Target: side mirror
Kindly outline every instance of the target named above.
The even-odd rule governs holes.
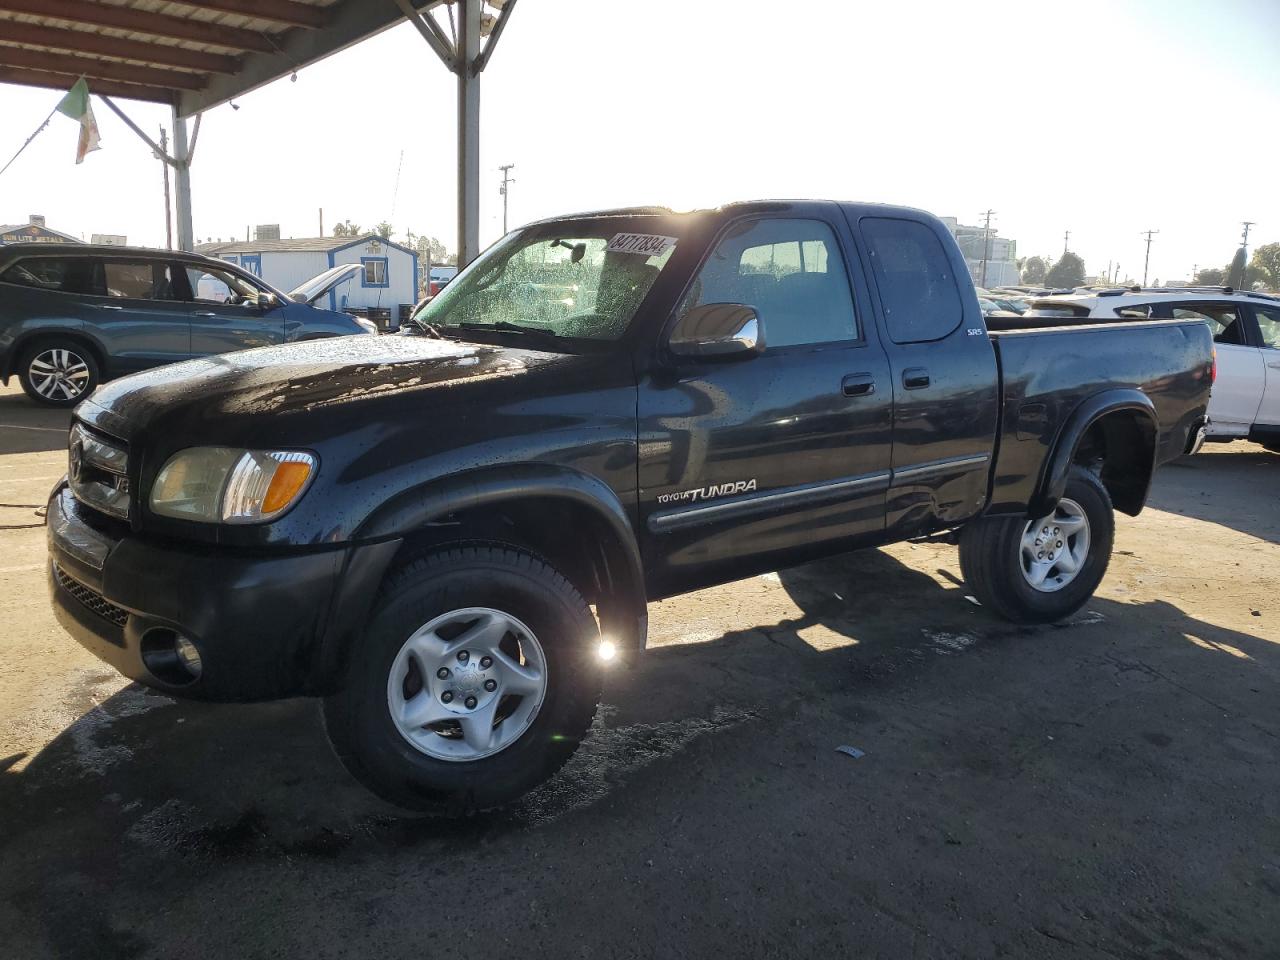
[[[258,308],[265,311],[273,309],[279,306],[280,302],[276,295],[269,292],[259,292],[256,297],[255,303]]]
[[[733,359],[745,359],[759,355],[765,348],[765,335],[763,323],[753,307],[741,304],[725,303],[713,303],[696,306],[679,319],[669,339],[669,349],[678,357],[706,360]]]

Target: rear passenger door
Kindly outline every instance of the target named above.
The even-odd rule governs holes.
[[[1217,376],[1211,391],[1208,413],[1211,422],[1210,433],[1221,436],[1247,436],[1259,413],[1266,384],[1266,369],[1261,352],[1243,322],[1240,305],[1228,301],[1214,302],[1206,300],[1157,304],[1152,312],[1155,316],[1171,319],[1203,321],[1209,326],[1214,339],[1217,362]]]
[[[1260,354],[1264,363],[1265,385],[1263,397],[1256,419],[1258,425],[1273,428],[1273,432],[1280,432],[1280,303],[1273,306],[1252,305],[1252,309],[1260,337]]]
[[[887,528],[895,538],[955,524],[976,514],[987,504],[989,470],[999,416],[998,375],[995,357],[961,255],[939,222],[866,215],[858,221],[867,270],[876,291],[894,391],[892,476],[887,505]]]
[[[834,204],[794,204],[784,216],[753,216],[732,222],[723,229],[675,311],[674,322],[695,306],[730,302],[754,307],[760,319],[767,349],[750,359],[662,361],[640,380],[638,389],[640,514],[644,552],[651,590],[660,594],[787,564],[837,542],[879,541],[884,525],[884,492],[888,482],[892,397],[887,360],[867,317],[869,306],[858,272],[845,269],[850,238]]]
[[[189,333],[187,311],[175,288],[174,273],[169,263],[159,259],[110,258],[95,261],[91,287],[95,294],[83,297],[86,307],[85,324],[92,327],[108,353],[108,363],[113,376],[189,359]]]

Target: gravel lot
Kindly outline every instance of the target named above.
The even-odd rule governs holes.
[[[772,574],[653,605],[651,651],[637,669],[611,677],[593,736],[560,776],[514,809],[457,823],[407,818],[362,792],[329,753],[313,701],[223,707],[183,703],[127,685],[61,634],[49,613],[44,584],[44,529],[36,510],[63,469],[65,414],[36,410],[14,389],[0,390],[0,955],[13,958],[508,957],[864,956],[869,957],[1280,957],[1280,458],[1247,443],[1213,447],[1187,464],[1164,468],[1142,518],[1120,518],[1116,554],[1100,594],[1072,623],[1037,629],[1010,628],[967,599],[953,547],[907,544]],[[835,751],[843,744],[866,752],[858,760]]]

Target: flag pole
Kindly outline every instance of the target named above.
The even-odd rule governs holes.
[[[0,176],[9,168],[29,145],[45,128],[58,110],[56,104],[52,111],[39,126],[27,139],[18,150],[0,170]]]

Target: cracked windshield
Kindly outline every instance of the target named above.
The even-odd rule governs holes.
[[[512,332],[537,332],[571,339],[614,340],[622,335],[675,248],[676,237],[602,230],[595,232],[577,230],[563,235],[515,236],[500,243],[415,315],[414,321],[428,329],[494,329]]]

